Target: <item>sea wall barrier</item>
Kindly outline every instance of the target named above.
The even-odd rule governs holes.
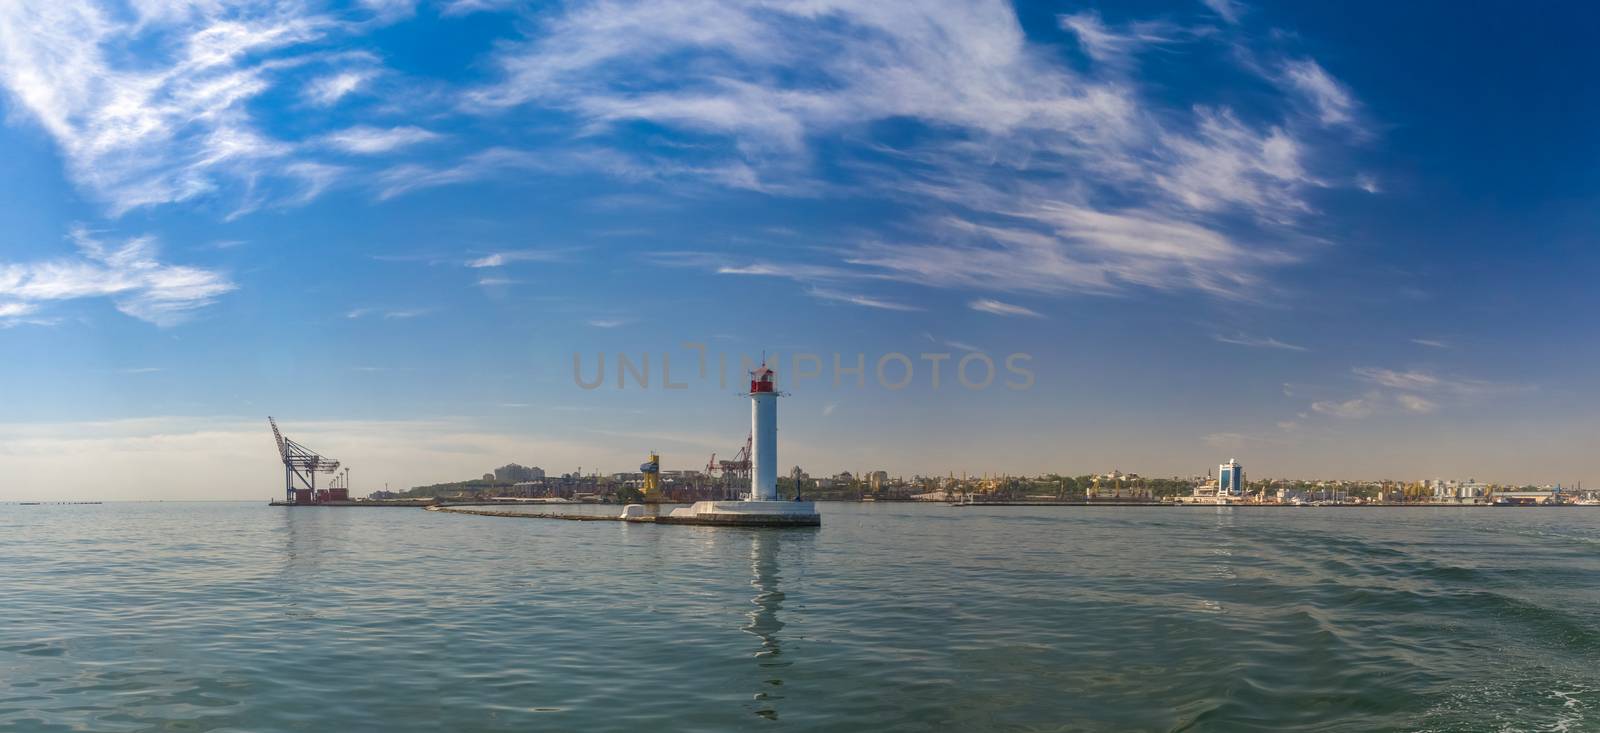
[[[612,521],[653,522],[656,518],[649,516],[632,518],[625,520],[616,514],[538,513],[501,511],[478,509],[467,509],[448,506],[433,505],[426,507],[426,511],[482,516],[540,519],[554,519],[576,521]]]

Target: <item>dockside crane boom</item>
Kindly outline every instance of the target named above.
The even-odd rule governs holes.
[[[269,421],[279,452],[280,458],[285,465],[286,501],[296,503],[296,490],[310,491],[315,495],[317,473],[335,474],[341,465],[339,461],[327,458],[284,436],[273,418],[269,416]]]

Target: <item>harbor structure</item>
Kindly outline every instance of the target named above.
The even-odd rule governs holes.
[[[349,500],[348,468],[341,482],[339,474],[340,462],[323,456],[299,443],[284,436],[273,418],[269,416],[269,421],[285,471],[285,505],[313,505],[336,501],[344,502]],[[329,488],[320,490],[316,487],[316,477],[319,473],[335,475],[333,484]]]
[[[764,363],[751,372],[750,388],[746,395],[751,401],[751,463],[749,492],[737,501],[698,501],[688,507],[675,509],[669,515],[651,518],[657,523],[738,526],[818,526],[821,522],[814,503],[797,495],[789,501],[779,497],[777,486],[777,400],[783,394],[776,390],[775,372]],[[635,504],[625,507],[620,519],[645,519],[650,515],[646,506]]]
[[[774,501],[778,500],[777,485],[777,399],[779,394],[775,389],[774,372],[764,364],[752,372],[749,396],[752,401],[752,481],[749,499],[753,501]]]
[[[1231,457],[1228,462],[1219,466],[1218,473],[1218,496],[1225,495],[1234,498],[1243,497],[1245,479],[1243,466]]]
[[[662,496],[660,481],[661,476],[660,463],[660,455],[652,451],[647,462],[641,464],[640,469],[643,479],[642,493],[646,501],[659,502]]]

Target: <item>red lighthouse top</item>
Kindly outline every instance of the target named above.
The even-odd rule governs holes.
[[[774,372],[763,363],[761,366],[751,372],[750,393],[771,393],[775,391],[773,382]]]

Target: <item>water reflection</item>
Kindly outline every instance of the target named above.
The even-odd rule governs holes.
[[[760,639],[760,645],[754,654],[761,683],[760,687],[754,696],[757,714],[767,719],[778,719],[777,703],[781,700],[782,670],[792,663],[784,659],[780,634],[785,625],[778,615],[786,596],[778,587],[781,576],[779,565],[782,530],[756,530],[751,533],[751,547],[750,554],[752,577],[751,585],[757,591],[752,600],[753,607],[747,614],[748,622],[742,630]]]
[[[283,518],[285,538],[283,575],[291,577],[300,577],[317,572],[321,568],[327,545],[331,540],[328,533],[331,528],[326,521],[327,510],[304,507],[288,507],[280,509]]]

